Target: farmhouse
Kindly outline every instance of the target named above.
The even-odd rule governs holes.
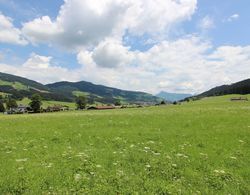
[[[242,97],[235,97],[230,99],[232,101],[248,101],[248,98]]]
[[[115,107],[113,106],[92,106],[86,109],[91,110],[102,110],[115,109]]]
[[[55,106],[49,106],[43,111],[48,112],[56,112],[65,111],[69,110],[69,107],[67,106],[57,105],[53,105]]]
[[[12,108],[7,111],[7,114],[22,114],[30,112],[32,109],[28,106],[20,104],[17,108]]]

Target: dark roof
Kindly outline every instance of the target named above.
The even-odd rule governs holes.
[[[87,109],[91,110],[90,109],[100,110],[111,109],[115,109],[115,107],[113,106],[92,106]]]

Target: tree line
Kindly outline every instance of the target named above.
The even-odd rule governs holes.
[[[1,94],[0,96],[0,112],[4,112],[7,110],[15,109],[18,108],[18,105],[16,100],[10,96],[11,97],[3,97]],[[41,109],[43,103],[42,102],[42,98],[39,94],[35,94],[30,98],[30,102],[29,105],[31,109],[34,113],[38,113],[41,112],[42,107]],[[80,96],[75,98],[76,107],[78,110],[82,110],[86,108],[88,102],[86,97],[84,96]]]

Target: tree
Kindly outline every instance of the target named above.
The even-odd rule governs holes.
[[[121,106],[121,102],[120,99],[117,99],[115,102],[115,106]]]
[[[34,94],[31,98],[31,102],[29,104],[33,111],[36,113],[40,112],[42,104],[42,99],[40,95],[38,94]]]
[[[16,100],[11,98],[8,98],[6,102],[6,106],[8,110],[15,108],[19,107],[18,106]]]
[[[87,102],[87,100],[85,96],[80,96],[76,98],[76,103],[77,109],[81,109],[81,110],[86,108]]]
[[[166,103],[163,99],[160,104],[163,105],[167,104]]]
[[[0,112],[3,112],[1,113],[5,112],[5,108],[3,103],[4,102],[0,101]]]

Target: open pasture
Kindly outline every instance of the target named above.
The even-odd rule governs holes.
[[[30,115],[24,115],[0,116],[0,194],[75,194],[79,193],[92,194],[250,194],[250,102],[229,102],[230,95],[225,97],[209,98],[199,101],[187,103],[181,105],[119,110],[70,112]]]

